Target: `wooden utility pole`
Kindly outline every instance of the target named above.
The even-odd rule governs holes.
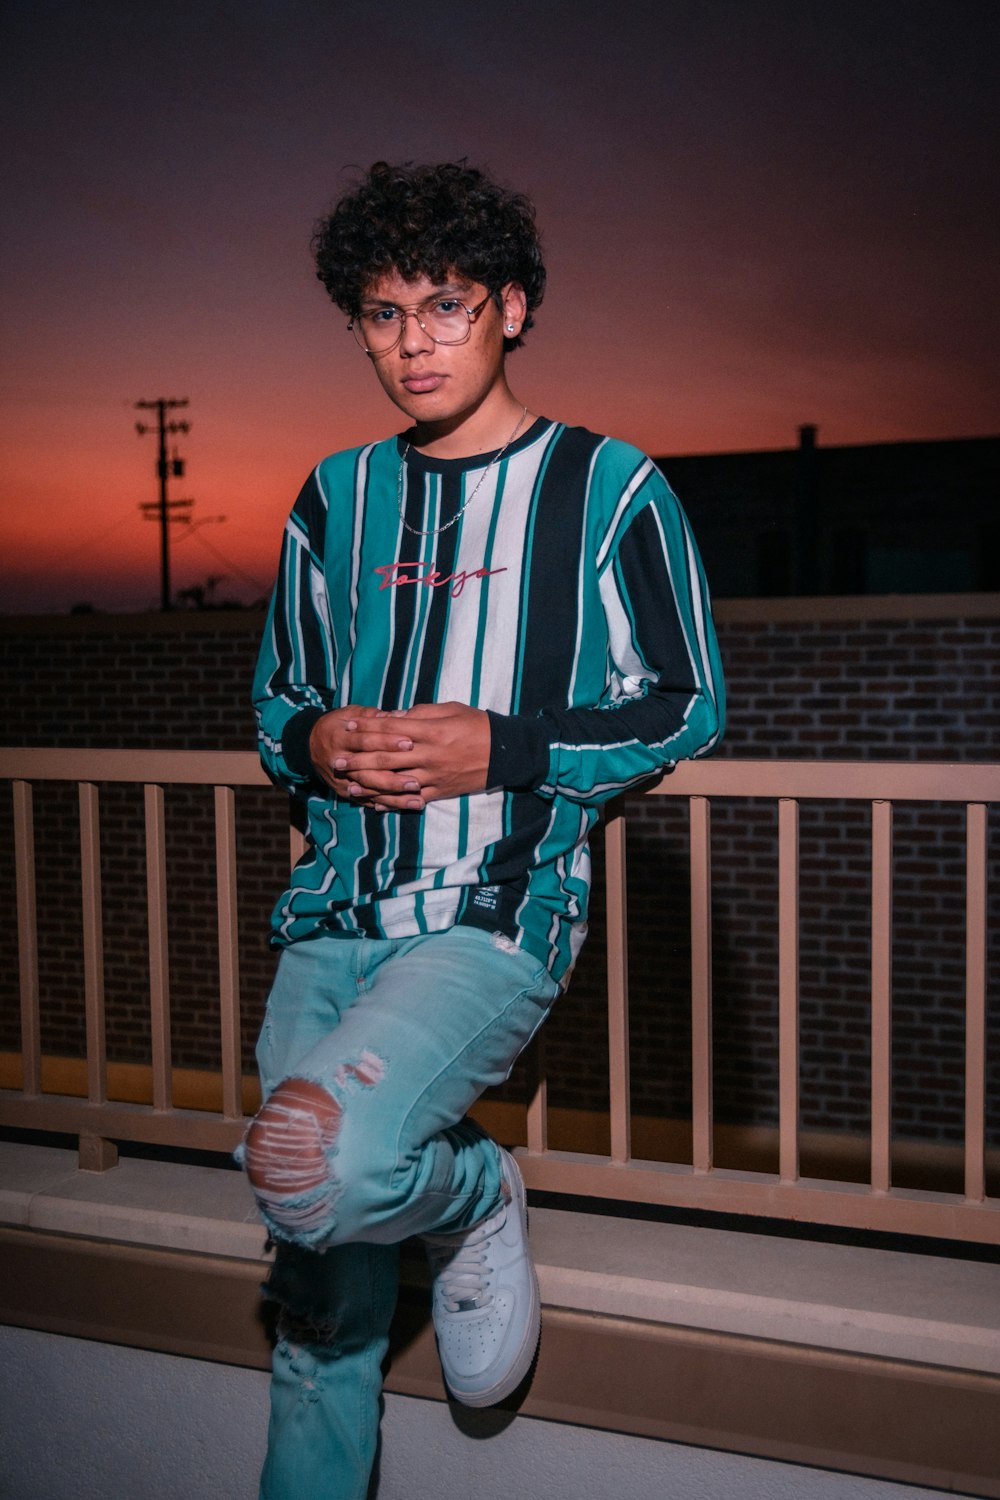
[[[137,433],[142,436],[151,431],[157,432],[159,441],[157,468],[159,484],[159,501],[139,504],[149,519],[158,519],[160,524],[161,588],[161,611],[166,612],[171,609],[169,542],[168,526],[172,519],[188,521],[188,514],[173,514],[188,511],[194,502],[189,499],[168,501],[167,484],[169,473],[179,478],[184,472],[184,461],[176,456],[169,462],[167,456],[167,434],[186,433],[191,429],[187,421],[168,421],[166,415],[168,410],[188,407],[188,399],[158,398],[154,400],[142,400],[135,403],[136,409],[157,411],[157,424],[155,428],[140,421],[136,423]]]

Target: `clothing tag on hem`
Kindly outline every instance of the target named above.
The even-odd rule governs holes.
[[[500,887],[496,885],[477,888],[473,893],[470,905],[477,910],[487,912],[496,912],[499,903]]]

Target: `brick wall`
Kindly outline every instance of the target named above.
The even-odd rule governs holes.
[[[731,698],[725,754],[752,757],[995,760],[1000,678],[1000,598],[970,595],[959,599],[729,601],[716,609]],[[247,694],[261,616],[221,613],[164,617],[82,617],[0,621],[0,674],[6,708],[4,744],[242,749],[254,743]],[[947,1140],[960,1136],[963,1109],[964,837],[961,809],[899,806],[894,819],[894,1116],[898,1135]],[[805,1127],[864,1132],[868,1127],[869,813],[864,807],[805,803],[801,817],[802,1116]],[[767,1124],[777,1120],[776,807],[738,799],[713,803],[716,1108],[720,1120]],[[690,1104],[689,1058],[686,811],[664,799],[633,799],[629,834],[634,1108],[642,1113],[683,1116]],[[202,1066],[217,1058],[217,961],[210,940],[215,880],[211,794],[198,787],[167,791],[171,977],[176,1062]],[[132,1061],[148,1057],[148,981],[141,789],[115,786],[102,791],[106,981],[111,1055]],[[43,1044],[52,1052],[79,1053],[83,1040],[77,816],[74,790],[55,786],[36,797]],[[287,803],[272,789],[243,789],[237,794],[241,973],[247,1062],[274,961],[266,943],[267,920],[287,851]],[[603,932],[597,900],[590,942],[546,1033],[553,1103],[594,1109],[607,1099]],[[4,1000],[0,1046],[17,1046],[15,928],[11,920],[0,937]],[[995,1018],[988,1057],[993,1101],[1000,1099],[1000,1038]],[[9,858],[0,867],[0,891],[12,911],[13,879]],[[0,834],[9,849],[10,805],[0,805]],[[992,1105],[991,1138],[1000,1140],[1000,1103]],[[997,835],[993,832],[992,888],[997,903]],[[519,1096],[527,1084],[518,1070],[506,1092]],[[602,882],[599,838],[595,848],[598,896]]]

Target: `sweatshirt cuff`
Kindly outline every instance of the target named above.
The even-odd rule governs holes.
[[[287,767],[296,776],[305,781],[313,778],[315,774],[309,750],[309,738],[313,725],[325,715],[326,709],[305,708],[296,712],[285,725],[281,737],[281,753]]]
[[[543,719],[524,715],[502,715],[486,709],[491,731],[491,746],[486,789],[532,790],[542,784],[548,772],[550,754],[548,733]]]

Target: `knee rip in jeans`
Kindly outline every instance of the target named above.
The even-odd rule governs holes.
[[[333,1212],[336,1182],[329,1160],[339,1136],[346,1096],[359,1088],[370,1088],[381,1082],[385,1072],[384,1060],[364,1049],[355,1061],[339,1065],[330,1084],[303,1077],[288,1078],[274,1090],[249,1128],[241,1156],[267,1224],[278,1237],[304,1244],[320,1244],[334,1231],[336,1221]]]
[[[313,1351],[281,1335],[276,1346],[276,1353],[280,1359],[287,1361],[289,1371],[297,1380],[299,1389],[298,1394],[299,1401],[306,1404],[317,1402],[324,1383],[321,1361]],[[327,1353],[336,1359],[338,1352],[331,1347]]]

